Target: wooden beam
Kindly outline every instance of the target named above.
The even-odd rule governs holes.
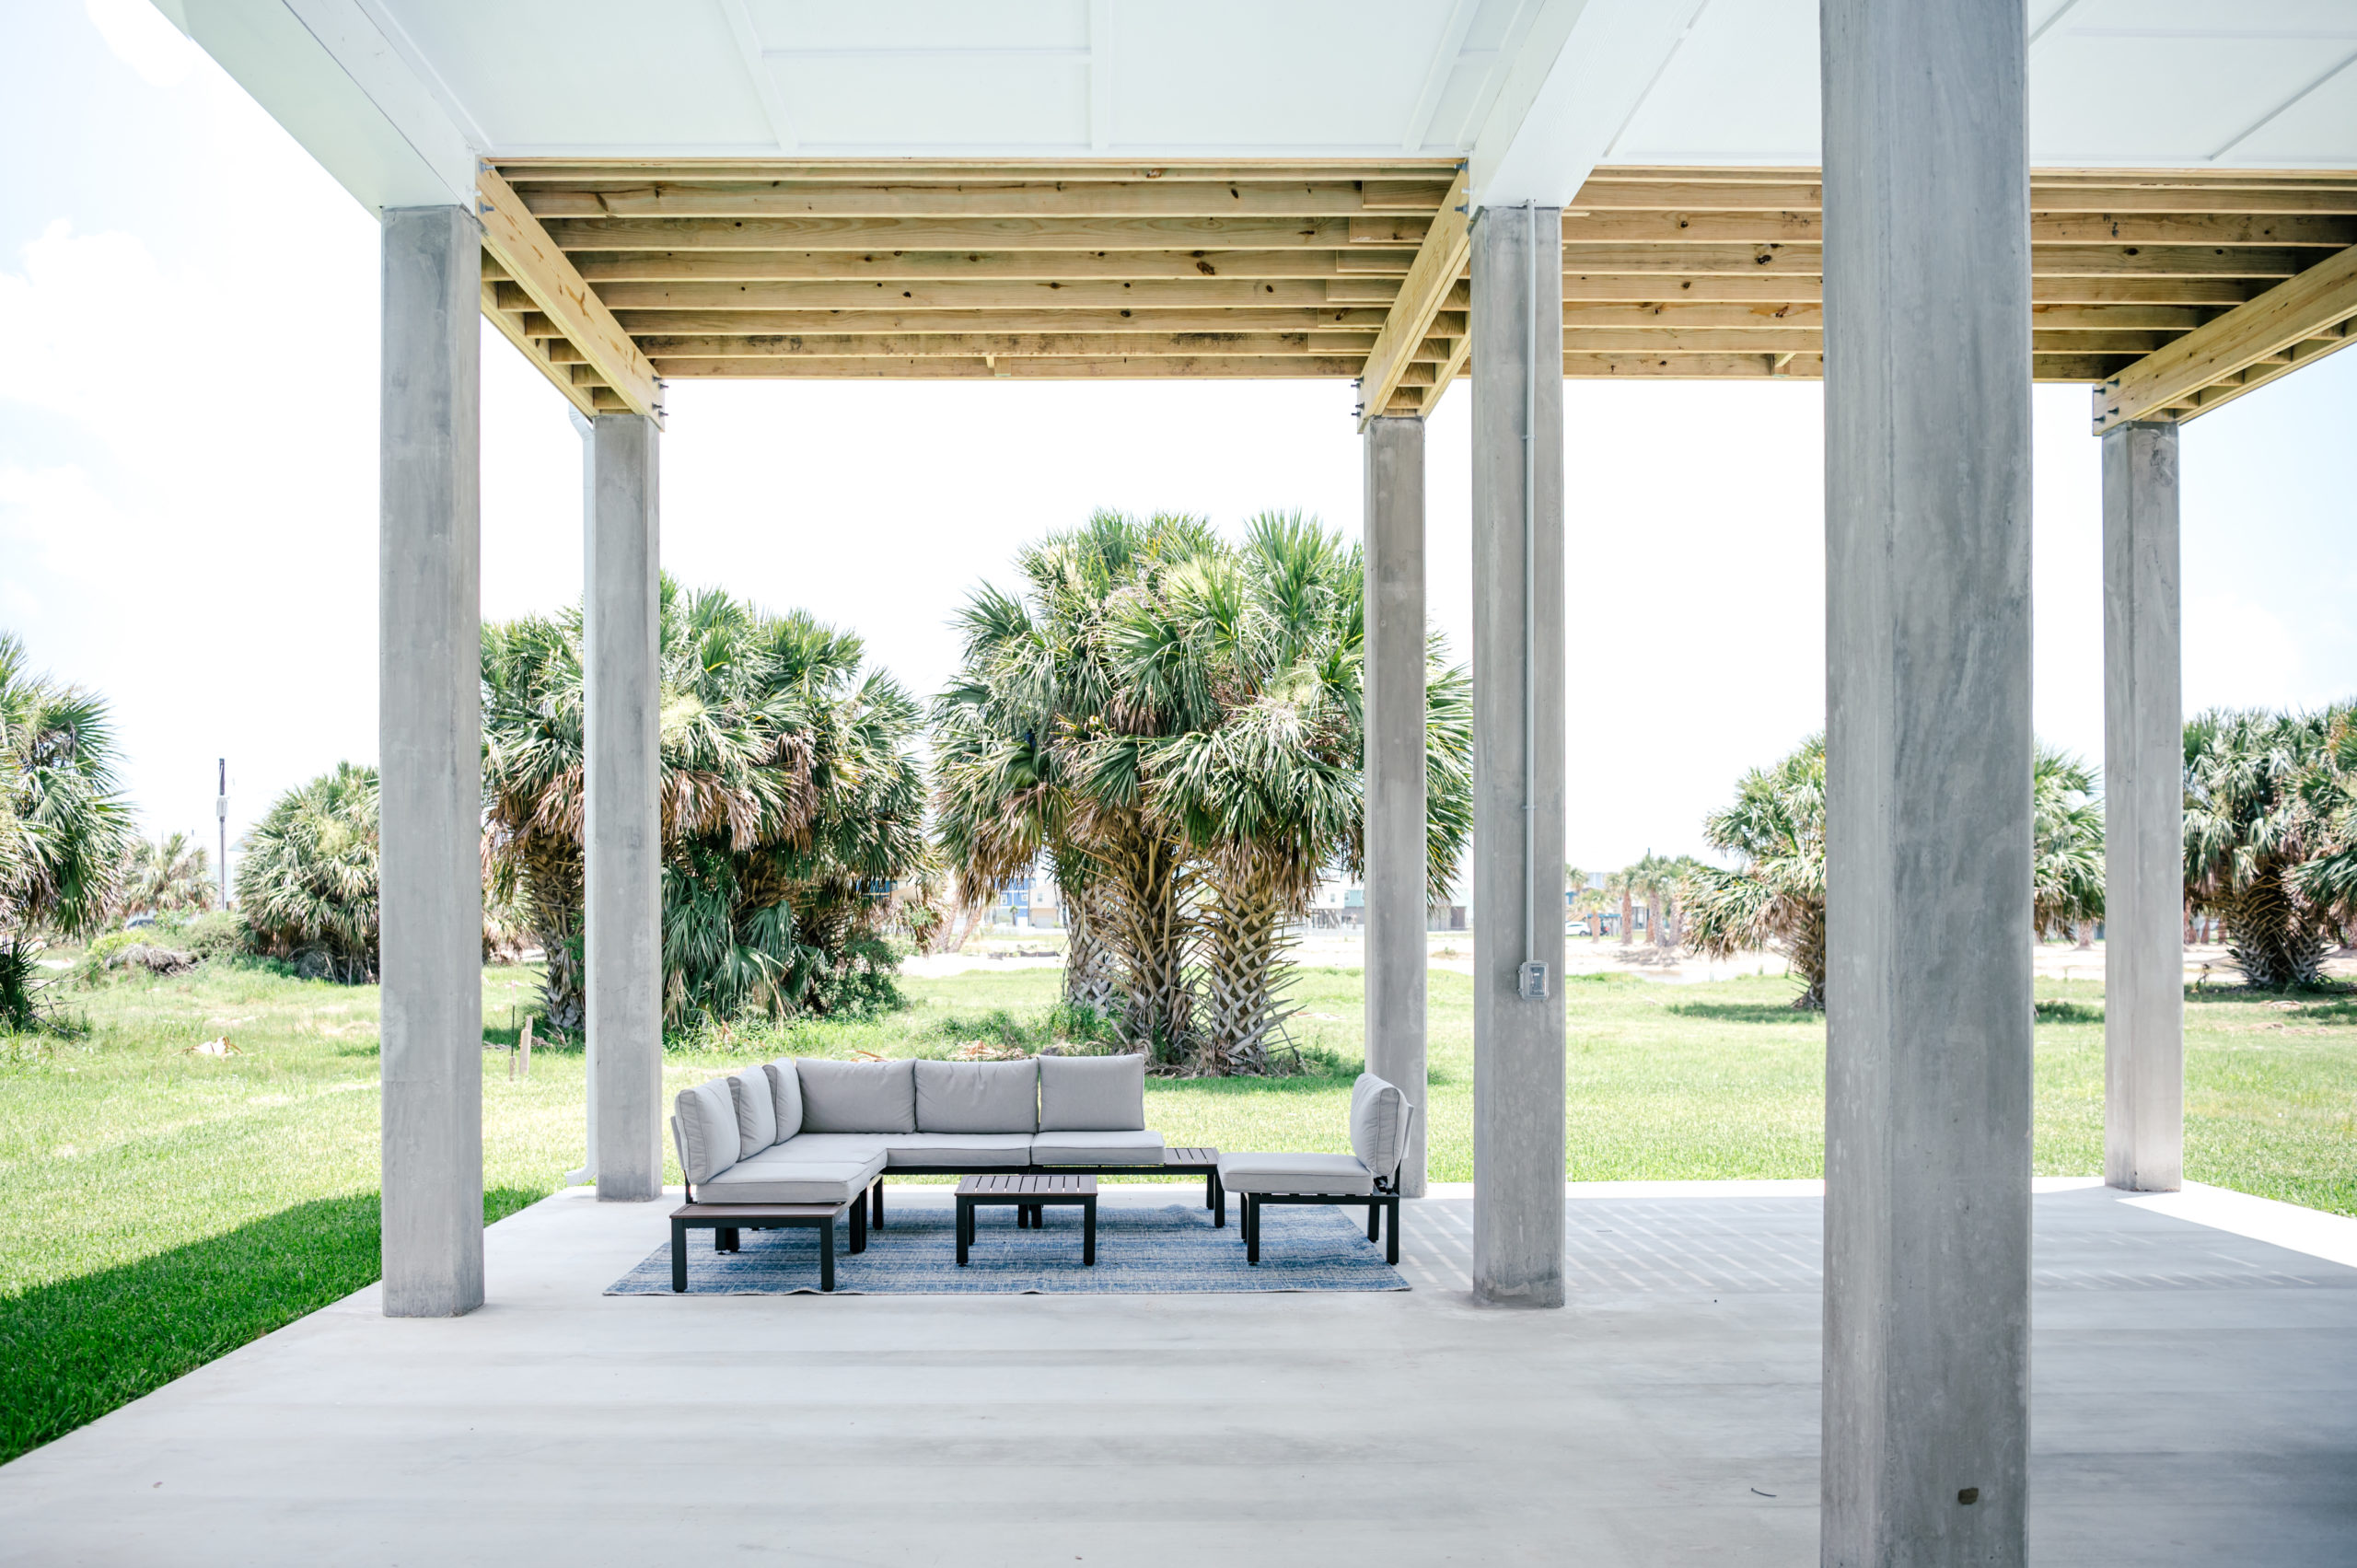
[[[984,181],[1123,184],[1248,181],[1256,182],[1356,180],[1403,185],[1444,186],[1456,171],[1457,159],[1433,158],[1371,161],[1353,158],[1311,158],[1240,163],[1223,159],[1175,159],[1145,164],[1113,161],[933,161],[882,159],[832,159],[519,157],[496,159],[498,171],[513,185],[610,182],[625,186],[656,182],[785,180],[860,185],[966,184]]]
[[[537,310],[556,323],[630,411],[661,421],[656,372],[598,296],[583,279],[508,186],[486,164],[478,168],[478,208],[484,233],[483,244],[515,282],[493,284],[494,321],[509,289],[518,290]]]
[[[1100,334],[1059,331],[1033,333],[776,334],[746,336],[652,335],[638,339],[641,349],[656,361],[714,358],[778,359],[964,357],[1001,355],[1036,357],[1117,356],[1363,355],[1375,341],[1375,332],[1278,332],[1236,331]]]
[[[859,357],[815,359],[659,359],[655,363],[667,378],[840,379],[844,378],[988,378],[994,376],[1046,379],[1216,378],[1346,378],[1356,374],[1361,363],[1356,355],[1062,357],[1001,357],[993,366],[979,355],[969,358],[901,358]],[[1433,367],[1421,367],[1427,378]]]
[[[1764,276],[1725,275],[1690,276],[1567,272],[1563,285],[1567,303],[1621,303],[1642,305],[1681,303],[1818,303],[1822,296],[1818,278],[1794,274]],[[2032,278],[2032,296],[2035,305],[2101,306],[2121,304],[2234,308],[2269,286],[2264,281],[2232,278]],[[1381,289],[1386,285],[1372,282],[1350,286],[1356,290]],[[1330,299],[1339,285],[1329,281],[1326,290]]]
[[[1341,308],[1254,309],[1248,316],[1216,308],[1198,309],[1136,309],[871,310],[617,311],[618,320],[635,336],[656,333],[730,336],[806,333],[1114,332],[1150,334],[1201,331],[1379,331],[1388,312],[1373,308]],[[558,335],[545,319],[530,313],[523,318],[525,331],[542,336]]]
[[[559,363],[554,345],[529,334],[525,315],[497,308],[497,279],[488,279],[482,284],[482,314],[583,413],[596,412],[590,392],[573,384],[569,374],[556,367]],[[572,353],[571,345],[565,342],[564,348]]]
[[[1412,252],[1345,253],[1303,248],[1269,250],[955,251],[691,251],[611,254],[578,251],[572,257],[582,277],[599,287],[627,282],[890,281],[921,280],[1118,281],[1222,277],[1248,279],[1329,278],[1349,271],[1406,273]]]
[[[645,251],[650,250],[1056,250],[1337,248],[1350,244],[1350,219],[1241,216],[1229,218],[1194,217],[916,218],[553,219],[545,226],[564,250]]]
[[[1372,213],[1430,213],[1441,205],[1446,182],[1385,184],[1369,192],[1356,180],[1087,182],[1041,181],[862,184],[782,180],[770,181],[601,183],[592,188],[539,184],[518,187],[529,208],[542,222],[563,218],[824,218],[1317,217],[1351,218]]]
[[[1450,354],[1440,364],[1434,385],[1422,392],[1417,412],[1427,417],[1457,377],[1466,373],[1469,366],[1471,339],[1469,331],[1450,341]]]
[[[1394,389],[1402,384],[1413,347],[1423,343],[1434,316],[1449,303],[1470,251],[1469,213],[1457,211],[1467,204],[1468,171],[1461,168],[1450,186],[1438,220],[1431,225],[1408,274],[1400,283],[1388,318],[1361,368],[1361,430],[1388,407]]]
[[[2314,260],[2300,250],[2213,246],[2106,246],[2091,245],[2034,245],[2031,253],[2032,277],[2097,277],[2277,278],[2295,275]],[[1724,275],[1822,275],[1822,248],[1819,244],[1759,245],[1584,243],[1565,245],[1564,266],[1567,273]]]
[[[2097,434],[2121,422],[2151,416],[2203,389],[2235,377],[2272,354],[2286,352],[2305,340],[2319,339],[2357,314],[2357,247],[2345,250],[2142,359],[2110,379],[2097,392],[2094,424]]]
[[[2336,249],[2357,243],[2357,218],[2327,215],[2175,214],[2082,214],[2033,215],[2028,226],[2033,246],[2154,246],[2314,248]],[[1719,212],[1690,211],[1596,212],[1564,218],[1565,244],[1630,243],[1784,245],[1822,242],[1822,218],[1814,211]],[[1350,224],[1353,241],[1369,219],[1353,219]]]
[[[859,283],[612,284],[601,291],[607,304],[615,310],[875,309],[990,309],[1175,308],[1246,309],[1318,308],[1328,304],[1326,285],[1317,280],[1239,280],[1201,278],[1191,281],[1168,280],[1057,282],[1033,281]]]

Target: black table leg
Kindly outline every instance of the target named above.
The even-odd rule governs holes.
[[[1213,1192],[1214,1227],[1225,1227],[1227,1216],[1227,1194],[1215,1171],[1209,1178]]]
[[[848,1205],[850,1217],[850,1233],[847,1251],[852,1254],[863,1253],[865,1249],[867,1236],[867,1205],[857,1197]]]
[[[672,1287],[675,1293],[683,1293],[687,1290],[688,1273],[687,1243],[688,1226],[685,1221],[674,1218],[672,1225],[671,1261],[672,1265]]]
[[[1248,1263],[1257,1265],[1259,1260],[1260,1240],[1260,1224],[1262,1216],[1259,1194],[1248,1194],[1245,1199],[1245,1232]]]
[[[1084,1265],[1093,1267],[1095,1262],[1097,1225],[1097,1200],[1093,1195],[1086,1199],[1084,1205]]]
[[[737,1226],[715,1227],[714,1234],[715,1251],[734,1253],[739,1250],[740,1239]]]
[[[830,1214],[819,1223],[820,1261],[820,1284],[822,1292],[830,1293],[835,1289],[835,1237],[834,1218]]]
[[[871,1188],[872,1208],[871,1225],[879,1230],[885,1226],[885,1185],[883,1177],[879,1174]]]
[[[1394,1195],[1387,1202],[1389,1225],[1387,1245],[1387,1261],[1393,1265],[1398,1265],[1399,1254],[1399,1199]]]
[[[956,1229],[957,1233],[957,1262],[961,1268],[968,1265],[970,1240],[974,1217],[974,1208],[970,1199],[961,1197],[957,1200]]]
[[[1368,1205],[1367,1228],[1367,1238],[1371,1243],[1379,1240],[1382,1213],[1381,1203],[1371,1200]]]

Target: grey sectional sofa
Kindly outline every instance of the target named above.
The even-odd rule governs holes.
[[[672,1129],[691,1202],[704,1204],[842,1204],[872,1193],[876,1224],[881,1224],[886,1174],[965,1174],[993,1171],[1082,1170],[1101,1173],[1200,1171],[1206,1175],[1206,1202],[1224,1216],[1214,1165],[1172,1163],[1161,1134],[1144,1126],[1143,1056],[1047,1057],[1014,1062],[844,1061],[782,1059],[690,1087],[676,1098]]]

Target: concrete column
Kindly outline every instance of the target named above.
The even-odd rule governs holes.
[[[586,1011],[595,1098],[596,1185],[600,1201],[644,1202],[660,1196],[665,1112],[662,1098],[659,758],[657,427],[646,416],[601,414],[593,421],[590,492],[585,529],[586,840]]]
[[[382,1306],[388,1317],[448,1317],[482,1304],[479,517],[479,398],[480,225],[466,207],[389,209],[382,219],[379,644]]]
[[[2182,729],[2177,427],[2171,423],[2134,422],[2113,427],[2103,435],[2106,718],[2106,1180],[2131,1191],[2177,1191],[2182,1183],[2183,1035]]]
[[[1364,742],[1366,929],[1364,944],[1366,1060],[1369,1070],[1401,1087],[1416,1112],[1410,1148],[1399,1176],[1403,1195],[1421,1198],[1426,1184],[1426,874],[1424,426],[1421,418],[1378,417],[1364,431]]]
[[[2029,1310],[2031,1045],[2030,369],[2025,13],[2018,0],[1822,0],[1828,569],[1828,1074],[1821,1561],[1828,1565],[2016,1565],[2024,1562]]]
[[[1563,491],[1559,208],[1487,208],[1476,219],[1471,253],[1472,472],[1475,771],[1474,877],[1481,912],[1475,929],[1475,1299],[1488,1304],[1557,1307],[1562,1304],[1565,1113],[1562,895],[1565,798]],[[1531,960],[1544,966],[1544,997],[1523,997],[1517,974]]]

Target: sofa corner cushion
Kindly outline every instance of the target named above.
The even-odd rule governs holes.
[[[772,1162],[758,1158],[739,1164],[707,1183],[698,1197],[708,1202],[844,1204],[862,1197],[880,1167],[877,1163],[859,1161]]]
[[[794,1059],[787,1058],[763,1064],[772,1087],[775,1125],[775,1142],[783,1143],[801,1132],[804,1114],[799,1074]]]
[[[802,1106],[802,1132],[847,1132],[889,1133],[916,1132],[913,1060],[860,1062],[801,1059],[796,1062]]]
[[[1360,1158],[1348,1155],[1278,1153],[1244,1153],[1221,1155],[1217,1167],[1222,1186],[1235,1194],[1294,1194],[1335,1196],[1368,1196],[1374,1192],[1374,1176]]]
[[[923,1132],[1030,1134],[1038,1130],[1039,1066],[1035,1059],[1006,1062],[946,1062],[921,1060],[914,1063],[916,1131]]]
[[[1362,1073],[1354,1082],[1350,1116],[1350,1134],[1353,1153],[1376,1178],[1388,1181],[1395,1176],[1406,1150],[1409,1127],[1409,1112],[1403,1093],[1398,1086],[1370,1073]]]
[[[1144,1056],[1136,1053],[1115,1056],[1039,1057],[1039,1132],[1086,1131],[1135,1132],[1145,1129],[1144,1108]]]
[[[1029,1133],[921,1132],[891,1135],[882,1140],[889,1167],[950,1167],[961,1168],[1021,1167],[1029,1163],[1033,1138]]]
[[[726,1078],[716,1078],[681,1090],[675,1099],[674,1114],[678,1124],[683,1171],[690,1183],[702,1183],[738,1162],[741,1144],[734,1098]]]
[[[726,1081],[731,1093],[739,1136],[738,1159],[748,1159],[778,1142],[773,1090],[765,1069],[756,1066],[730,1075]]]
[[[1158,1132],[1146,1130],[1093,1131],[1042,1132],[1031,1139],[1031,1161],[1034,1165],[1121,1166],[1161,1166],[1164,1156],[1164,1139]]]

